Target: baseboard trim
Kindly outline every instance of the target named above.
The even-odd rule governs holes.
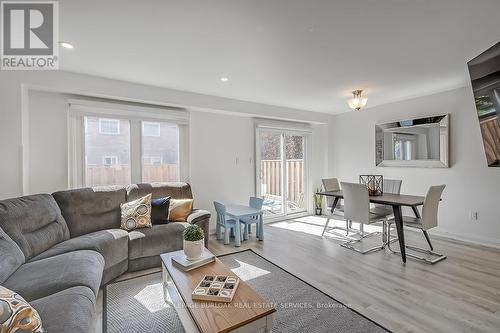
[[[497,241],[491,239],[487,239],[479,237],[473,237],[456,234],[444,231],[430,231],[431,235],[440,238],[448,239],[470,244],[472,245],[488,247],[493,248],[500,249],[500,243]]]

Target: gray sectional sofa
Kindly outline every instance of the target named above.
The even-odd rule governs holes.
[[[0,201],[0,285],[17,292],[39,312],[45,331],[50,333],[67,332],[93,332],[96,298],[100,287],[126,272],[161,266],[160,253],[182,249],[182,232],[189,223],[196,223],[205,230],[205,241],[208,241],[208,229],[210,214],[205,211],[194,211],[188,219],[188,223],[171,222],[129,232],[120,229],[120,204],[151,193],[153,197],[192,198],[191,187],[185,183],[158,183],[154,184],[136,184],[125,187],[86,188],[56,192],[52,194],[39,194]]]

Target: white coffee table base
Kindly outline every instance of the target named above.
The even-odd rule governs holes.
[[[183,326],[186,332],[191,333],[201,333],[189,312],[188,307],[182,298],[164,265],[162,263],[164,299],[166,303],[175,308]],[[239,327],[231,331],[233,333],[268,333],[272,330],[274,318],[274,313],[271,314]]]

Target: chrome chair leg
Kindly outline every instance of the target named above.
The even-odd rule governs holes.
[[[379,251],[384,249],[385,248],[385,244],[384,243],[378,246],[376,246],[369,248],[365,250],[361,250],[355,247],[354,244],[356,244],[369,237],[381,235],[381,233],[379,232],[372,232],[374,233],[364,234],[358,239],[348,241],[340,244],[343,247],[352,250],[361,254],[366,254]]]
[[[346,238],[349,238],[349,231],[351,231],[353,229],[348,226],[353,222],[349,221],[346,221],[346,228],[344,229],[343,227],[335,226],[329,227],[330,220],[333,219],[332,216],[334,214],[327,216],[327,220],[326,223],[322,232],[322,236],[324,236],[324,235],[328,229],[333,230],[333,229],[337,229],[341,231],[345,231],[346,233]]]
[[[361,250],[356,248],[354,245],[360,242],[364,239],[374,236],[383,235],[383,233],[379,232],[365,233],[364,230],[364,226],[362,223],[360,226],[360,234],[359,232],[360,238],[358,239],[354,239],[340,244],[341,246],[362,254],[366,254],[382,250],[385,248],[385,242],[383,241],[381,245],[372,247],[365,250]],[[352,221],[347,221],[350,222]]]
[[[423,230],[425,236],[431,250],[428,250],[414,246],[406,245],[406,248],[421,253],[437,257],[433,259],[431,259],[406,252],[406,256],[428,264],[434,264],[445,259],[446,259],[446,255],[438,253],[433,251],[433,248],[430,242],[430,238],[428,238],[427,232]],[[398,240],[398,239],[391,240],[391,229],[389,224],[388,229],[388,236],[387,247],[392,253],[400,255],[401,253],[396,250],[391,248],[390,244]]]

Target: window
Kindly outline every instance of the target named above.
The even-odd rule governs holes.
[[[178,181],[187,177],[189,168],[189,144],[188,129],[189,115],[186,111],[168,109],[157,107],[146,107],[134,105],[82,100],[69,100],[69,152],[68,167],[70,172],[68,186],[73,188],[87,186],[91,187],[105,185],[127,185],[133,183]]]
[[[149,182],[174,181],[179,181],[179,125],[165,122],[142,122],[143,135],[142,136],[142,182]],[[152,129],[157,125],[156,135],[147,135],[153,133]]]
[[[303,213],[307,211],[307,203],[308,196],[304,195],[307,188],[307,153],[306,145],[307,135],[301,132],[296,132],[289,130],[285,130],[262,128],[257,128],[257,148],[256,163],[258,179],[258,184],[257,189],[258,195],[264,199],[263,208],[265,215],[269,218],[298,213]]]
[[[84,145],[85,159],[84,174],[85,186],[122,185],[131,184],[130,150],[130,121],[117,119],[106,119],[94,117],[84,117],[85,131],[86,129]],[[119,131],[115,132],[111,135],[101,135],[104,129],[107,134],[114,129]]]
[[[120,135],[120,120],[114,119],[106,119],[100,118],[99,121],[99,132],[100,134],[113,135]]]
[[[118,163],[118,157],[116,156],[103,156],[103,160],[102,164],[106,166],[110,166],[117,165]]]
[[[142,122],[142,130],[143,136],[152,137],[160,137],[161,130],[160,127],[161,127],[159,122]]]

